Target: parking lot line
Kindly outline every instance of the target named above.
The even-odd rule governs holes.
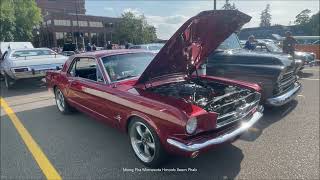
[[[305,80],[310,80],[319,81],[319,79],[307,78],[299,78]]]
[[[9,106],[5,100],[1,97],[0,98],[1,102],[1,106],[9,117],[12,122],[26,145],[36,161],[38,165],[46,177],[47,179],[58,180],[62,179],[61,177],[54,167],[43,152],[39,146],[35,141],[27,130],[23,125],[12,109]]]

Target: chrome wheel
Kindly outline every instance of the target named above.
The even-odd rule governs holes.
[[[55,94],[56,103],[58,107],[58,109],[62,112],[66,111],[65,110],[65,100],[63,95],[61,91],[59,90],[61,89],[56,89],[56,96]]]
[[[156,146],[153,135],[152,134],[146,125],[141,122],[137,121],[131,126],[130,131],[130,136],[131,144],[135,153],[140,160],[146,163],[151,162],[154,158],[156,150]]]

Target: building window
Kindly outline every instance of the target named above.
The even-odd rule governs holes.
[[[51,20],[47,20],[47,25],[50,25],[51,24]]]
[[[59,26],[71,26],[70,20],[54,20],[54,25]]]
[[[63,39],[64,35],[64,33],[62,32],[56,32],[56,39],[58,40],[59,39]]]
[[[90,20],[89,25],[91,27],[103,27],[103,26],[102,22],[91,22]]]
[[[79,27],[87,27],[88,26],[88,22],[86,21],[73,21],[73,26],[78,26],[79,23]]]
[[[57,45],[58,47],[62,47],[64,43],[64,34],[66,33],[62,32],[56,32],[55,35],[56,35],[56,39]]]

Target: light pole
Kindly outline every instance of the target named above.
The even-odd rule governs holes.
[[[78,37],[80,37],[79,26],[78,11],[78,0],[75,1],[76,5],[75,6],[76,10],[76,14],[77,26],[77,31],[75,39],[76,37],[76,49],[78,49]],[[83,45],[84,47],[84,44]]]
[[[214,0],[214,10],[216,10],[216,0]]]
[[[112,43],[112,31],[113,23],[109,23],[110,31],[110,40]]]
[[[39,29],[37,29],[36,33],[38,37],[38,46],[41,47],[40,34]]]

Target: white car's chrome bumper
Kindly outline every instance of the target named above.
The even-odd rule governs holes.
[[[60,68],[61,69],[63,65],[64,64],[50,64],[46,65],[40,65],[24,67],[13,67],[9,70],[11,71],[6,73],[14,79],[24,79],[29,78],[44,77],[46,73],[46,71],[51,70],[56,70]]]

